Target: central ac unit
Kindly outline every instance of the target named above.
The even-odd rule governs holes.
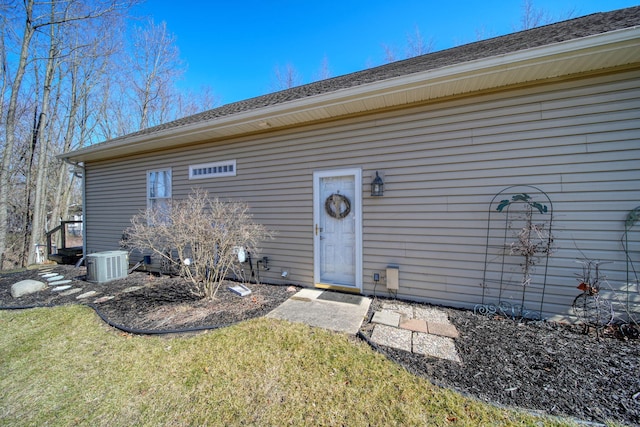
[[[128,273],[128,251],[107,251],[105,252],[100,252],[87,255],[87,281],[102,284],[116,279],[125,278]]]

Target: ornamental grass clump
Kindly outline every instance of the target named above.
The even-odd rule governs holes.
[[[238,256],[239,250],[254,254],[259,252],[258,246],[262,241],[272,238],[274,234],[261,225],[254,222],[247,203],[238,201],[222,201],[217,198],[210,198],[207,192],[197,188],[184,200],[173,201],[167,206],[150,208],[134,216],[131,221],[132,225],[126,230],[123,244],[128,248],[159,258],[166,269],[189,279],[200,294],[209,299],[214,299],[217,291],[225,278],[234,275],[239,277],[241,268]]]

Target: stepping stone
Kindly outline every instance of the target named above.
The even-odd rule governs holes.
[[[77,296],[76,299],[84,299],[89,298],[98,294],[98,292],[94,291],[89,291]]]
[[[64,278],[64,276],[60,275],[53,275],[55,276],[48,277],[45,279],[49,282],[53,282],[61,280],[65,279]]]
[[[423,319],[428,322],[448,323],[448,315],[443,311],[436,308],[430,307],[415,307],[415,318]]]
[[[400,314],[392,311],[382,310],[384,311],[375,312],[372,319],[372,322],[395,327],[398,327],[400,320]]]
[[[430,334],[436,335],[453,338],[458,338],[459,334],[455,326],[449,323],[445,323],[427,322],[428,332]]]
[[[371,337],[372,341],[377,344],[395,348],[411,352],[412,348],[412,332],[408,330],[402,329],[381,324],[374,327]]]
[[[58,286],[52,289],[51,291],[54,292],[59,292],[67,290],[71,288],[71,285],[64,285],[62,286]]]
[[[62,292],[61,293],[62,296],[67,296],[72,295],[76,293],[80,292],[83,290],[80,288],[75,288]]]
[[[102,303],[110,300],[116,297],[112,296],[105,296],[100,298],[99,298],[94,301],[94,303]]]
[[[54,281],[49,283],[50,286],[55,286],[64,285],[72,282],[73,281],[66,279],[68,280],[62,280]]]
[[[128,293],[136,291],[143,288],[143,286],[131,286],[133,287],[129,287],[123,290],[122,289],[122,293]]]
[[[413,312],[413,307],[405,304],[399,303],[383,303],[383,311],[392,311],[400,314],[404,320],[410,319],[414,317]]]
[[[420,319],[410,319],[400,323],[400,328],[410,330],[410,331],[427,333],[429,332],[426,320]]]
[[[403,321],[406,320],[414,318],[414,311],[413,307],[405,305],[401,305],[395,311],[400,314]]]
[[[415,332],[413,338],[413,352],[419,354],[449,360],[460,363],[461,361],[454,344],[453,340],[450,338]]]
[[[57,273],[42,273],[39,275],[46,279],[52,277],[54,277],[58,275]]]

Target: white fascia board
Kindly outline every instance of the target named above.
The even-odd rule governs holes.
[[[59,156],[80,161],[101,158],[106,158],[154,149],[165,148],[197,141],[215,138],[216,133],[227,137],[243,135],[248,126],[256,132],[264,130],[260,123],[268,123],[280,118],[294,118],[297,114],[311,112],[339,104],[376,99],[393,94],[431,85],[454,85],[460,81],[494,74],[514,72],[524,68],[565,62],[586,55],[592,55],[619,49],[635,49],[638,53],[633,61],[640,61],[640,26],[610,32],[471,61],[365,84],[256,109],[214,119],[159,131],[152,133],[123,138],[116,141],[99,144]],[[598,68],[604,68],[623,64],[607,64]],[[238,128],[236,134],[233,128]]]

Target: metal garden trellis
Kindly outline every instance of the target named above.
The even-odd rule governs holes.
[[[487,226],[487,238],[485,252],[485,260],[482,287],[482,303],[476,305],[474,311],[483,314],[499,314],[513,318],[542,318],[549,255],[553,241],[552,234],[553,209],[551,200],[545,192],[534,186],[518,185],[505,188],[494,196],[490,204]],[[525,307],[525,303],[539,302],[539,311],[531,311]],[[539,301],[528,300],[531,296],[530,288],[536,288]],[[536,267],[541,267],[539,272],[535,271]]]

